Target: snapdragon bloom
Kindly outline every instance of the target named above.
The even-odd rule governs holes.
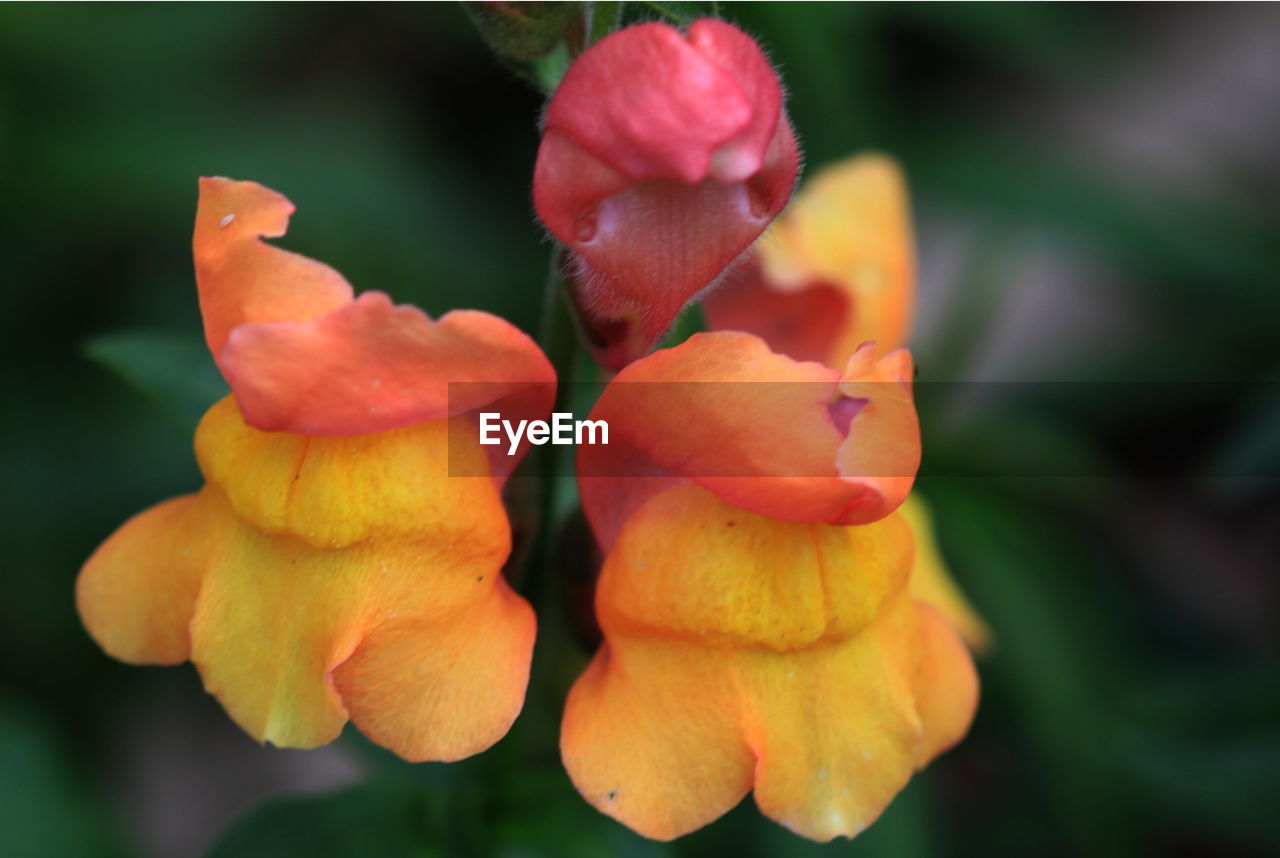
[[[562,726],[561,753],[573,783],[591,804],[649,838],[672,839],[711,822],[753,791],[761,811],[801,835],[820,841],[857,834],[873,821],[915,771],[966,733],[976,705],[977,679],[968,651],[945,620],[909,590],[915,539],[896,509],[906,495],[919,462],[919,436],[910,396],[911,360],[902,350],[876,360],[870,348],[859,349],[842,372],[776,355],[752,335],[713,332],[643,358],[622,371],[601,396],[592,416],[608,420],[615,436],[608,447],[579,449],[579,483],[585,511],[606,556],[596,591],[596,611],[605,641],[570,692]]]
[[[161,503],[125,522],[88,560],[77,582],[77,605],[87,630],[109,655],[134,664],[175,664],[190,659],[230,716],[254,738],[281,746],[312,747],[335,739],[350,718],[372,740],[411,760],[453,760],[481,751],[504,735],[522,706],[535,627],[532,610],[508,585],[500,570],[510,551],[510,531],[499,488],[514,461],[488,457],[480,445],[458,447],[475,432],[449,432],[478,408],[495,405],[533,418],[547,413],[554,395],[554,371],[536,345],[515,327],[487,313],[457,311],[434,320],[375,291],[354,298],[351,286],[332,268],[261,241],[284,235],[293,206],[284,197],[255,183],[202,179],[193,245],[206,340],[233,392],[206,413],[195,435],[196,456],[206,483],[200,491]],[[487,392],[483,402],[448,396],[450,381],[485,381],[464,389]],[[450,456],[470,472],[489,475],[480,479],[448,479]]]
[[[871,341],[876,354],[888,353],[906,344],[915,310],[915,262],[907,185],[899,165],[882,154],[861,154],[816,171],[801,188],[783,215],[777,218],[730,281],[706,296],[702,306],[711,329],[744,331],[759,335],[774,351],[801,360],[819,361],[835,368],[842,367],[860,346]],[[974,649],[983,650],[991,645],[991,632],[952,579],[936,545],[930,514],[923,499],[913,493],[902,505],[902,515],[915,533],[917,545],[911,585],[914,595],[939,609]]]
[[[554,236],[571,249],[577,268],[574,283],[576,304],[598,360],[615,370],[648,351],[670,326],[686,303],[711,284],[761,233],[790,197],[798,170],[797,141],[784,111],[781,84],[756,42],[723,20],[699,19],[683,33],[666,24],[648,23],[621,29],[589,48],[572,64],[548,105],[534,176],[534,203],[539,217]]]

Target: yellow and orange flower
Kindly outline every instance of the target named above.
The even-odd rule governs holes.
[[[507,585],[500,570],[510,551],[510,531],[499,488],[518,457],[487,456],[471,432],[449,432],[488,405],[533,418],[547,413],[554,397],[555,373],[535,343],[510,324],[486,313],[459,311],[434,320],[375,291],[357,297],[342,276],[327,266],[262,242],[284,234],[293,207],[283,196],[254,183],[203,179],[193,244],[206,340],[234,393],[209,409],[197,431],[194,447],[206,484],[198,493],[169,500],[134,517],[113,534],[87,562],[77,583],[77,604],[86,628],[108,654],[138,665],[194,662],[207,688],[251,736],[280,746],[309,747],[329,742],[350,718],[368,737],[410,760],[453,760],[484,750],[504,735],[522,706],[535,627],[532,610]],[[488,477],[448,479],[451,467]],[[463,386],[450,398],[449,382],[487,382]]]
[[[700,335],[629,365],[606,389],[591,416],[609,421],[610,445],[579,450],[579,483],[585,511],[606,554],[595,603],[605,642],[569,694],[561,735],[562,758],[578,790],[597,808],[650,838],[671,839],[713,821],[753,790],[761,811],[800,834],[820,841],[857,834],[873,821],[915,771],[964,735],[976,706],[977,680],[967,648],[934,609],[915,599],[909,587],[915,538],[896,509],[909,492],[921,451],[910,391],[911,358],[900,350],[877,360],[869,347],[855,352],[843,373],[773,353],[755,336],[725,332]]]
[[[813,360],[841,368],[863,343],[875,342],[875,354],[886,354],[907,344],[915,306],[915,266],[910,209],[906,183],[899,165],[884,155],[862,153],[820,170],[803,187],[753,250],[736,277],[704,298],[705,315],[711,329],[746,331],[760,336],[773,350],[799,360]],[[950,576],[938,548],[925,502],[916,494],[906,500],[901,511],[917,538],[916,565],[911,577],[912,593],[940,610],[973,648],[980,651],[991,646],[991,633]]]

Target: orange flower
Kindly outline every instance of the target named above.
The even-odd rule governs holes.
[[[77,583],[77,604],[85,626],[108,654],[133,664],[177,664],[189,658],[233,719],[258,740],[289,747],[312,747],[335,739],[349,718],[374,741],[411,760],[453,760],[479,752],[503,736],[522,706],[534,633],[534,614],[500,574],[511,543],[499,485],[517,458],[495,453],[491,464],[471,431],[449,432],[473,419],[470,412],[499,400],[504,409],[536,418],[548,412],[554,393],[554,371],[535,344],[507,322],[482,312],[453,312],[435,321],[374,291],[355,298],[343,277],[325,265],[265,244],[260,238],[283,236],[293,207],[285,198],[255,183],[203,179],[193,244],[206,339],[234,393],[209,409],[197,431],[194,447],[206,484],[198,493],[166,501],[126,522],[88,560]],[[471,395],[449,396],[450,381],[488,381],[462,388]],[[448,479],[450,467],[491,476],[480,479]]]
[[[863,343],[874,342],[877,355],[904,346],[912,322],[915,294],[913,241],[906,184],[899,166],[886,156],[864,153],[820,170],[803,187],[784,214],[774,222],[734,280],[703,299],[707,320],[712,329],[746,331],[762,337],[773,350],[800,360],[813,360],[840,368]],[[990,648],[991,633],[952,579],[938,550],[931,522],[923,501],[913,494],[901,511],[918,540],[911,592],[940,610],[975,650]]]
[[[606,389],[592,416],[608,419],[614,435],[609,446],[579,448],[579,481],[585,510],[607,555],[597,589],[596,611],[606,641],[569,694],[560,739],[565,766],[578,789],[597,808],[648,837],[675,838],[719,817],[753,789],[761,811],[800,834],[821,841],[857,834],[872,822],[916,770],[964,735],[976,706],[977,678],[965,646],[932,608],[914,600],[908,588],[914,538],[896,508],[907,494],[919,460],[919,437],[910,396],[911,360],[901,350],[875,361],[869,348],[856,352],[843,373],[773,354],[752,335],[715,332],[633,363]]]

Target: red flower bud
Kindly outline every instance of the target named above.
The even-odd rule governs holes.
[[[646,23],[613,33],[583,53],[569,69],[549,105],[534,177],[534,207],[549,230],[573,250],[579,265],[574,286],[577,309],[596,340],[596,357],[615,370],[648,351],[667,329],[686,303],[712,282],[759,236],[791,196],[798,168],[797,141],[783,110],[781,84],[757,44],[739,29],[716,19],[699,19],[684,34],[666,24]]]

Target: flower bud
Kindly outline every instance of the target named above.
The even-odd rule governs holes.
[[[534,176],[534,207],[548,229],[571,249],[578,265],[573,285],[575,302],[599,360],[615,370],[650,350],[687,302],[714,281],[763,231],[788,201],[799,169],[796,139],[783,109],[781,84],[756,42],[736,28],[719,20],[699,19],[684,34],[667,24],[649,23],[626,28],[600,41],[575,61],[549,104]]]

